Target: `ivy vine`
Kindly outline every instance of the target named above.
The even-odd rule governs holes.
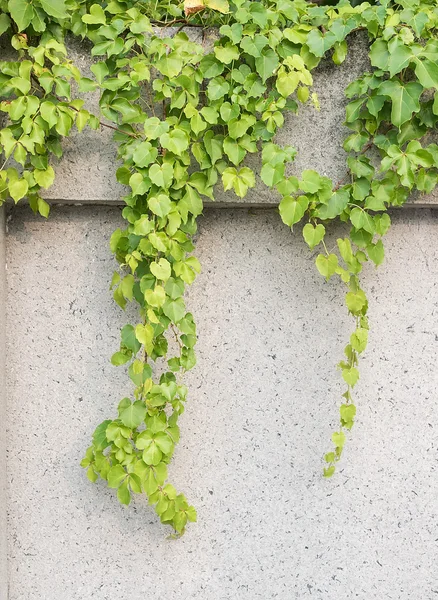
[[[243,198],[255,184],[255,172],[243,163],[247,155],[262,152],[261,180],[279,193],[279,214],[290,229],[301,222],[304,240],[313,252],[317,247],[316,268],[326,280],[337,275],[346,288],[345,303],[355,325],[339,366],[346,387],[341,401],[339,426],[332,436],[333,448],[325,456],[324,476],[332,477],[357,414],[352,392],[359,378],[358,363],[368,341],[368,301],[359,279],[364,262],[382,263],[384,256],[382,238],[390,227],[389,207],[402,205],[414,190],[430,193],[438,181],[438,146],[426,140],[438,121],[438,9],[434,0],[382,0],[373,4],[366,2],[310,3],[303,0],[159,0],[155,2],[59,0],[0,0],[0,33],[10,45],[10,58],[0,61],[0,111],[6,115],[1,134],[0,201],[27,199],[32,209],[47,218],[50,208],[40,193],[54,182],[53,157],[62,157],[62,139],[76,130],[111,128],[118,146],[117,180],[128,188],[123,215],[127,226],[112,233],[111,248],[120,266],[112,278],[113,297],[123,310],[128,302],[138,303],[139,322],[122,327],[120,347],[111,358],[113,365],[126,365],[134,387],[133,397],[120,400],[117,416],[98,425],[82,463],[90,480],[105,479],[123,504],[129,504],[132,493],[145,493],[161,520],[181,536],[188,522],[197,520],[195,508],[168,482],[168,466],[179,438],[178,419],[184,409],[187,393],[180,376],[195,365],[196,325],[184,302],[184,288],[195,280],[201,266],[193,253],[197,218],[203,211],[203,197],[213,200],[217,184]],[[352,130],[344,142],[349,177],[337,183],[311,169],[303,171],[300,178],[286,175],[286,166],[295,158],[295,148],[275,145],[274,136],[284,122],[284,111],[297,112],[300,104],[311,102],[319,109],[318,97],[312,90],[312,72],[326,56],[339,66],[348,53],[348,35],[362,29],[369,36],[371,69],[347,87],[346,125]],[[91,41],[93,79],[84,76],[69,58],[65,40],[68,35]],[[220,35],[211,53],[187,36],[187,27],[217,27]],[[327,226],[336,219],[351,225],[348,237],[338,239],[335,248],[328,248],[324,240]],[[91,114],[77,95],[100,91],[100,115]]]

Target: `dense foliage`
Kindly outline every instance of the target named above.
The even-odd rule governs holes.
[[[324,476],[332,476],[357,413],[351,393],[359,378],[358,359],[368,340],[367,298],[358,278],[366,260],[379,265],[384,257],[382,238],[390,226],[389,207],[402,205],[414,188],[429,193],[438,181],[438,145],[426,142],[438,119],[438,11],[435,0],[384,0],[375,4],[342,1],[333,6],[299,0],[185,0],[159,0],[155,2],[59,0],[0,0],[0,34],[10,47],[6,60],[0,61],[0,111],[6,115],[0,134],[0,149],[4,156],[0,172],[0,201],[27,199],[32,209],[47,217],[50,208],[39,192],[51,185],[55,177],[52,156],[62,157],[62,139],[75,128],[113,128],[121,165],[117,170],[117,180],[128,187],[123,214],[127,227],[112,234],[111,247],[120,265],[112,280],[115,300],[123,309],[129,301],[138,303],[139,321],[122,327],[120,348],[112,357],[113,365],[126,365],[135,388],[132,399],[121,399],[117,416],[98,425],[83,462],[90,480],[105,479],[123,504],[129,504],[132,493],[145,493],[162,521],[181,535],[188,521],[196,521],[196,511],[167,480],[167,467],[179,438],[178,419],[184,408],[187,391],[178,376],[195,365],[196,326],[184,303],[184,291],[200,271],[192,240],[205,197],[213,200],[217,184],[243,198],[255,184],[255,173],[243,163],[247,154],[262,152],[261,180],[278,192],[280,218],[291,228],[302,222],[304,239],[312,251],[320,247],[315,266],[327,280],[336,275],[346,287],[345,303],[354,320],[354,329],[339,365],[346,387],[340,408],[340,426],[332,437],[334,449],[325,456]],[[349,178],[336,183],[312,170],[305,170],[300,178],[287,176],[284,169],[296,154],[293,147],[279,147],[273,140],[286,111],[296,112],[300,104],[312,102],[318,110],[318,98],[312,91],[312,72],[325,56],[340,65],[347,55],[348,35],[362,29],[369,38],[372,69],[347,87],[346,123],[352,132],[345,141]],[[64,38],[69,35],[89,40],[93,58],[92,77],[85,77],[69,58]],[[186,25],[219,27],[220,36],[209,55],[181,29]],[[329,251],[324,242],[326,229],[336,218],[350,225],[350,234]],[[100,91],[100,115],[93,115],[83,106],[87,92]]]

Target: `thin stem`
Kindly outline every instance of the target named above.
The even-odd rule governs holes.
[[[174,335],[176,341],[181,351],[184,347],[180,339],[173,323],[170,324],[170,329],[171,329]]]
[[[9,160],[10,156],[9,157],[5,159],[5,160],[0,168],[0,171],[2,171]]]
[[[108,128],[121,133],[130,137],[137,139],[142,136],[139,135],[141,134],[136,134],[128,132],[125,131],[115,126],[105,123],[100,120],[99,119],[99,124],[100,126]],[[78,113],[81,111],[73,106],[69,105],[69,108],[77,112]],[[64,102],[57,96],[56,97],[60,102]],[[96,115],[91,115],[94,116]]]
[[[331,255],[330,254],[325,243],[324,239],[322,239],[321,242],[325,251],[327,256]]]
[[[99,119],[98,121],[100,126],[108,128],[119,132],[130,137],[135,138],[141,137],[139,134],[135,134],[128,132],[122,130],[117,127],[103,122]],[[60,102],[63,103],[68,104],[68,107],[78,113],[80,112],[80,110],[71,105],[67,102],[65,102],[62,98],[55,94],[51,94]],[[38,87],[40,92],[44,92],[45,95],[47,95],[45,91],[40,85],[37,79],[32,75],[33,82],[34,81]],[[94,114],[93,117],[97,118]]]

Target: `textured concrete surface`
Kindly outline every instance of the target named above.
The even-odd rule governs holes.
[[[275,140],[282,145],[290,144],[297,148],[298,155],[289,172],[299,175],[305,169],[313,168],[337,181],[342,180],[346,176],[345,153],[342,147],[343,140],[351,131],[343,125],[347,100],[344,95],[344,90],[348,84],[369,68],[367,37],[361,34],[353,34],[349,39],[349,53],[343,65],[337,66],[328,60],[323,61],[314,72],[314,89],[320,98],[321,110],[317,111],[311,102],[300,108],[298,115],[290,113],[285,115],[285,124]],[[112,140],[112,132],[107,127],[95,132],[87,128],[80,134],[75,134],[64,141],[64,155],[56,166],[56,179],[53,186],[44,193],[47,199],[71,203],[119,203],[127,190],[116,181],[115,174],[117,166],[116,145]],[[227,207],[244,204],[253,206],[276,205],[280,199],[276,191],[269,190],[257,176],[257,184],[243,200],[231,192],[224,192],[219,184],[217,187],[215,204]],[[78,64],[85,75],[92,76],[89,70],[91,61],[87,47],[74,41],[69,45],[71,58]],[[209,52],[216,33],[210,29],[204,36],[199,29],[185,28],[195,42],[203,42]],[[415,198],[415,205],[438,205],[438,191],[428,196],[424,195]],[[98,115],[98,94],[87,94],[87,107]],[[258,174],[260,160],[252,155],[247,162]],[[168,33],[178,29],[169,27]]]
[[[6,305],[6,284],[5,261],[5,207],[0,208],[0,304],[2,309],[0,312],[0,600],[6,600],[7,586],[7,537],[6,533],[7,529],[6,482],[6,393],[5,367]]]
[[[357,391],[358,417],[339,473],[331,482],[321,478],[321,455],[330,448],[329,437],[336,424],[340,379],[334,369],[352,325],[342,307],[343,291],[337,283],[321,281],[297,230],[294,236],[283,226],[274,211],[208,211],[201,222],[197,251],[204,269],[188,296],[199,327],[198,364],[186,378],[191,393],[182,423],[182,438],[170,470],[173,481],[198,508],[199,520],[180,541],[167,541],[164,530],[142,498],[129,508],[121,507],[110,489],[89,483],[78,464],[95,424],[114,413],[115,403],[131,389],[123,369],[110,366],[109,357],[118,344],[119,328],[129,318],[112,302],[108,288],[114,264],[105,243],[121,218],[118,207],[58,208],[47,223],[22,209],[13,210],[7,241],[8,283],[8,335],[7,352],[8,402],[9,600],[137,600],[164,597],[174,600],[415,600],[431,600],[438,595],[437,500],[438,492],[437,453],[438,247],[438,215],[429,210],[397,212],[387,242],[387,262],[377,271],[368,267],[363,283],[370,294],[372,330]]]

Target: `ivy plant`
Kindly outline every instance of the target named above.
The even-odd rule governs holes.
[[[125,365],[134,387],[132,397],[120,400],[116,415],[97,426],[82,463],[92,483],[100,478],[116,491],[121,504],[130,504],[132,494],[146,494],[162,523],[170,525],[176,535],[182,535],[188,522],[197,520],[195,508],[168,481],[168,467],[180,435],[178,424],[188,394],[180,375],[195,366],[196,325],[184,302],[184,292],[201,270],[192,243],[205,198],[213,200],[218,186],[242,198],[255,186],[255,172],[244,162],[248,155],[262,152],[261,180],[279,196],[279,215],[287,227],[300,230],[315,259],[316,267],[326,281],[336,276],[345,287],[345,303],[354,325],[339,367],[345,386],[340,405],[340,423],[332,437],[333,447],[325,456],[324,476],[332,477],[357,413],[352,393],[359,379],[358,362],[368,343],[368,300],[359,280],[364,262],[380,265],[385,257],[382,239],[390,227],[389,207],[401,206],[414,190],[430,193],[438,182],[438,146],[427,139],[438,121],[438,9],[434,0],[383,0],[376,2],[309,3],[304,0],[160,0],[156,2],[60,0],[0,0],[0,34],[8,47],[6,59],[0,61],[0,111],[5,115],[0,133],[0,202],[27,200],[34,211],[47,218],[50,209],[41,192],[54,182],[54,158],[62,157],[62,140],[74,130],[111,128],[118,146],[117,180],[127,188],[122,215],[126,225],[112,234],[110,246],[119,265],[112,279],[113,298],[123,310],[132,301],[138,306],[138,320],[121,328],[120,345],[111,358],[113,365]],[[323,58],[339,65],[346,59],[349,37],[358,30],[369,39],[370,69],[347,87],[346,124],[352,133],[344,140],[348,177],[337,183],[309,168],[298,177],[287,175],[287,164],[294,160],[296,149],[275,144],[275,133],[283,126],[285,111],[296,113],[301,105],[311,102],[319,110],[312,74]],[[66,36],[87,40],[93,58],[92,77],[86,77],[69,57]],[[189,36],[190,27],[205,28],[215,26],[220,35],[209,53]],[[325,243],[326,230],[338,219],[348,225],[349,233],[329,249]],[[83,100],[91,91],[100,93],[99,114],[90,113]]]

